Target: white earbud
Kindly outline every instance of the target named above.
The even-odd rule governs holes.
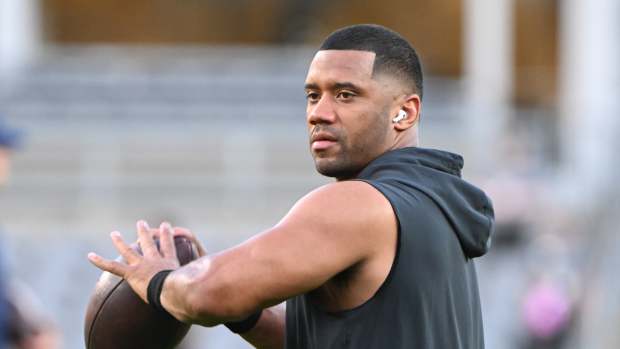
[[[407,117],[407,113],[403,110],[401,109],[396,117],[394,117],[392,121],[393,123],[397,123],[403,120]]]

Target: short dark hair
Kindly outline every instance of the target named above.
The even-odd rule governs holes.
[[[406,79],[406,83],[413,87],[413,91],[422,98],[423,92],[423,77],[420,60],[415,50],[408,41],[399,34],[392,30],[382,26],[374,24],[360,24],[342,28],[334,32],[327,37],[321,45],[319,50],[354,50],[374,52],[376,55],[373,68],[373,74],[380,72],[384,72],[392,74],[398,77]]]

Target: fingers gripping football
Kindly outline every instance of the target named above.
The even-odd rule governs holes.
[[[160,249],[158,250],[157,246],[146,222],[140,220],[137,224],[138,240],[139,246],[142,251],[142,255],[137,251],[131,248],[124,240],[119,232],[112,232],[111,235],[112,242],[124,260],[125,263],[106,259],[91,252],[88,257],[91,262],[99,268],[124,278],[129,284],[136,294],[146,302],[146,292],[150,279],[157,273],[162,270],[176,270],[179,266],[174,245],[172,229],[168,223],[162,223],[159,230]]]

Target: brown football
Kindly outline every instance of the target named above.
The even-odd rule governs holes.
[[[189,331],[190,325],[182,323],[168,315],[160,313],[144,302],[136,295],[125,280],[108,272],[103,272],[98,281],[92,294],[86,311],[84,332],[86,349],[170,349],[175,348]],[[175,246],[180,264],[184,265],[197,258],[197,252],[195,247],[188,239],[181,237],[175,237]]]

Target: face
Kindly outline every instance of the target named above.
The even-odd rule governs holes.
[[[2,187],[7,181],[9,176],[10,168],[10,151],[4,147],[0,146],[0,187]]]
[[[307,122],[310,138],[310,149],[318,172],[324,175],[341,179],[352,178],[371,161],[389,148],[390,121],[392,110],[398,110],[394,95],[393,79],[381,75],[373,76],[374,53],[366,51],[340,50],[324,50],[316,54],[309,68],[305,88],[307,99]]]

